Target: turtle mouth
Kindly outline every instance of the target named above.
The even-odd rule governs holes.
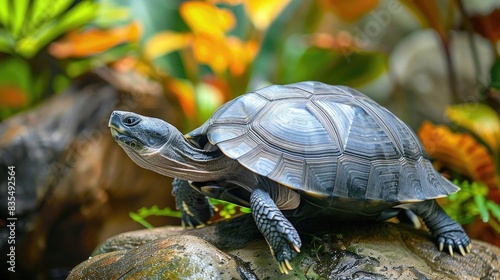
[[[113,137],[119,144],[123,144],[135,150],[136,149],[140,148],[142,146],[140,142],[136,139],[117,129],[113,127],[111,127],[111,133]]]
[[[121,125],[121,121],[117,115],[113,114],[109,121],[108,126],[110,128],[112,137],[121,145],[125,145],[125,146],[135,150],[139,149],[143,147],[143,145],[138,139],[131,135],[127,128]]]

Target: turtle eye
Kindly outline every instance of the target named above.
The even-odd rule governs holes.
[[[140,120],[139,118],[131,116],[124,118],[123,123],[125,124],[123,125],[129,126],[133,126],[137,124]]]

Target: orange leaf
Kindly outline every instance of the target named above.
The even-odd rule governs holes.
[[[8,84],[0,86],[0,106],[3,106],[11,108],[21,108],[27,105],[28,104],[28,100],[27,95],[24,91],[17,86],[15,85]]]
[[[335,36],[327,33],[317,33],[313,34],[309,37],[310,45],[325,49],[331,49],[337,51],[342,51],[340,52],[347,51],[351,52],[354,51],[358,51],[355,45],[355,41],[352,35],[345,31],[339,31]]]
[[[179,79],[173,79],[168,79],[165,83],[165,87],[175,95],[179,101],[183,111],[187,117],[191,118],[191,121],[193,121],[196,113],[195,93],[191,84],[187,81]]]
[[[236,37],[228,37],[226,41],[228,47],[231,55],[230,65],[229,65],[232,76],[239,76],[243,74],[247,67],[249,63],[253,61],[257,53],[258,49],[258,43],[254,41],[250,41],[245,43]]]
[[[138,24],[133,22],[126,26],[114,28],[108,30],[92,29],[83,32],[77,31],[73,31],[69,33],[59,41],[52,43],[49,47],[49,53],[58,58],[77,57],[84,57],[96,54],[107,50],[119,44],[126,42],[138,42],[140,35],[140,28]]]
[[[438,162],[444,166],[452,170],[468,177],[475,181],[483,183],[487,185],[491,188],[498,188],[498,180],[493,159],[486,148],[478,143],[470,134],[452,132],[448,127],[440,125],[435,126],[429,122],[424,122],[420,128],[418,134],[428,154]]]
[[[377,7],[379,3],[379,0],[362,0],[358,1],[344,0],[321,0],[319,3],[325,8],[330,10],[336,14],[340,18],[345,21],[351,22],[359,19]]]
[[[265,0],[248,0],[244,2],[245,4],[245,10],[254,26],[258,29],[262,31],[266,30],[269,26],[287,5],[289,4],[290,0],[277,0],[273,1]]]
[[[223,37],[226,31],[228,31],[234,27],[236,22],[233,14],[228,10],[219,8],[207,2],[195,1],[181,3],[180,9],[180,13],[186,23],[191,29],[195,33],[209,34],[218,37]]]
[[[231,59],[231,54],[223,37],[221,38],[210,36],[205,36],[200,34],[194,37],[192,45],[195,58],[198,62],[203,63],[208,65],[216,72],[221,72],[227,69]]]
[[[191,38],[191,34],[181,33],[167,31],[158,33],[146,42],[145,47],[145,56],[150,59],[181,49],[187,46]]]

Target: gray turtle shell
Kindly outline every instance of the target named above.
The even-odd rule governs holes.
[[[221,106],[205,124],[187,135],[188,138],[206,135],[210,143],[216,146],[227,156],[237,161],[250,170],[288,187],[316,197],[393,202],[414,202],[446,196],[457,191],[459,188],[444,178],[434,169],[417,137],[410,128],[390,112],[363,94],[349,87],[328,85],[318,82],[302,82],[283,86],[274,85],[243,95]]]

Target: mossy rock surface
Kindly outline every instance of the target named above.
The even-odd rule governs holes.
[[[94,251],[93,257],[73,269],[68,279],[260,279],[500,279],[500,248],[474,239],[471,253],[464,257],[457,253],[453,257],[446,253],[438,251],[428,232],[411,228],[403,225],[389,223],[367,224],[334,224],[330,222],[314,220],[297,224],[303,243],[302,252],[291,262],[294,269],[289,275],[282,275],[265,241],[256,228],[250,215],[246,215],[198,229],[189,230],[178,227],[168,227],[124,233],[107,240]]]

